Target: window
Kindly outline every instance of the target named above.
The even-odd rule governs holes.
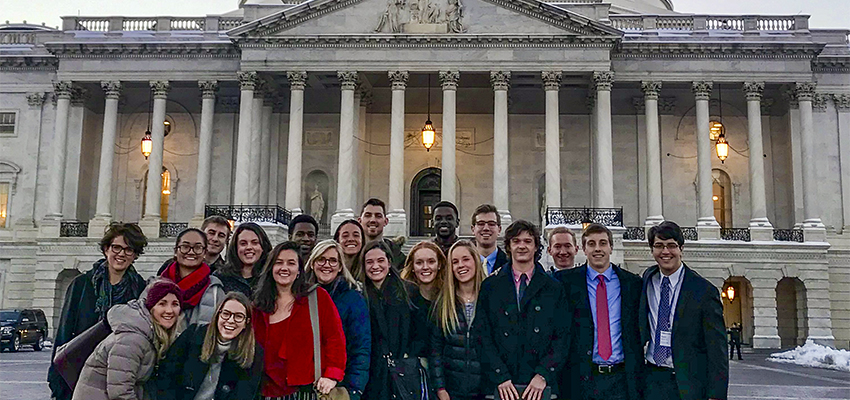
[[[169,199],[171,194],[172,186],[171,173],[163,166],[161,175],[162,179],[162,188],[160,202],[160,216],[161,222],[168,222]],[[142,207],[143,213],[146,206],[147,180],[148,173],[146,170],[144,177],[144,185],[142,195]]]
[[[16,112],[0,112],[0,135],[15,135],[16,127]]]
[[[0,183],[0,228],[7,228],[7,219],[9,200],[9,193],[10,183]]]
[[[732,183],[728,174],[722,170],[712,169],[713,183],[713,193],[712,198],[714,206],[714,215],[721,228],[732,228]]]

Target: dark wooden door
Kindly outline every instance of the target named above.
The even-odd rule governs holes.
[[[433,212],[433,206],[439,202],[441,197],[440,189],[441,185],[441,176],[439,168],[429,168],[419,172],[412,182],[411,193],[411,207],[410,236],[433,236],[432,216]]]

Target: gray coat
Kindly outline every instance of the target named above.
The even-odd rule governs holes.
[[[198,324],[211,324],[218,305],[225,297],[224,287],[220,279],[215,276],[211,275],[209,285],[202,296],[200,301],[197,306],[182,311],[184,323],[183,328],[189,325]]]
[[[117,305],[108,311],[107,318],[113,332],[97,346],[85,364],[73,394],[73,400],[137,400],[143,398],[142,384],[151,376],[156,362],[155,339],[150,312],[143,305],[144,300],[133,300],[125,305]]]

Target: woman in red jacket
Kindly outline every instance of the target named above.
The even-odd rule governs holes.
[[[305,280],[303,263],[299,256],[299,244],[289,241],[277,245],[270,254],[259,279],[254,298],[256,313],[253,323],[257,340],[265,350],[264,374],[261,392],[266,400],[315,398],[314,389],[326,395],[343,379],[346,362],[346,351],[344,333],[338,312],[329,294],[322,288],[308,285]],[[321,350],[321,378],[314,383],[313,336],[307,295],[313,290],[317,291]]]

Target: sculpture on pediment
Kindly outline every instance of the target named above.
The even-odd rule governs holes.
[[[448,31],[451,33],[465,33],[466,29],[463,25],[462,21],[463,15],[463,7],[460,0],[448,0],[448,6],[445,12],[445,18],[448,25]]]
[[[404,0],[388,0],[387,8],[380,18],[377,28],[374,30],[377,32],[382,32],[385,27],[389,29],[391,33],[402,33],[402,13],[406,4]]]
[[[464,14],[461,0],[388,0],[387,7],[380,17],[375,32],[426,34],[451,33],[465,33],[466,29],[462,21]]]

